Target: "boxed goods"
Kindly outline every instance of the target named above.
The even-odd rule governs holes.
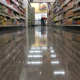
[[[4,23],[0,22],[0,26],[4,25],[2,24]]]
[[[1,3],[0,5],[0,13],[2,13],[3,12]]]
[[[69,18],[67,22],[67,25],[73,25],[73,18]]]
[[[4,17],[2,16],[0,16],[0,22],[4,22]]]
[[[67,9],[69,9],[73,7],[73,5],[74,1],[72,0],[68,5]]]
[[[79,16],[80,16],[80,11],[76,12],[74,12],[73,15],[74,17]]]

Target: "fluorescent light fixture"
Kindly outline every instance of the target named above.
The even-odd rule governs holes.
[[[27,64],[42,64],[42,62],[38,61],[34,62],[27,62]]]
[[[56,57],[56,55],[51,55],[51,57]]]
[[[38,58],[43,56],[41,55],[28,55],[28,58],[32,58],[33,57],[34,58]]]
[[[55,51],[53,50],[51,50],[51,53]]]
[[[59,64],[59,61],[52,61],[51,64]]]
[[[64,75],[65,73],[65,71],[55,71],[54,74],[59,74],[57,75],[61,74]]]

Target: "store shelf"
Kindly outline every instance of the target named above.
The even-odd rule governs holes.
[[[74,8],[72,7],[67,10],[62,13],[65,13],[70,10]]]
[[[2,4],[16,12],[19,13],[19,11],[7,4],[2,2],[0,2]]]
[[[15,0],[11,0],[11,1],[19,7],[19,3],[14,1]]]
[[[24,20],[27,18],[21,17],[20,18]]]
[[[80,7],[76,7],[78,8],[73,9],[73,12],[80,11]]]
[[[66,62],[67,62],[70,64],[66,66],[70,69],[71,71],[71,68],[73,72],[70,73],[73,73],[74,73],[76,78],[80,77],[79,76],[80,67],[79,69],[80,63],[79,65],[80,61],[80,53],[79,55],[80,51],[79,49],[80,45],[80,42],[78,42],[73,40],[77,40],[79,41],[80,39],[80,27],[79,23],[80,19],[80,16],[79,16],[75,16],[78,14],[79,15],[80,9],[80,7],[79,7],[75,9],[74,8],[75,7],[70,7],[75,4],[74,1],[71,0],[63,6],[63,10],[65,10],[66,7],[66,9],[69,8],[68,10],[60,12],[57,12],[57,14],[55,14],[55,12],[52,13],[56,15],[54,15],[53,14],[53,18],[52,20],[51,17],[48,17],[48,21],[47,21],[49,25],[48,35],[51,35],[47,37],[49,37],[49,40],[51,44],[52,45],[49,45],[53,47],[55,52],[58,54],[59,54],[60,60],[61,58],[61,62],[65,67],[66,65]],[[55,7],[59,8],[59,9],[56,10],[58,10],[60,9],[61,6],[60,7],[60,2],[57,2],[59,3],[55,3],[58,5],[54,7],[57,8]],[[76,0],[76,5],[79,1],[80,3],[80,0],[78,0],[77,2]],[[73,23],[74,22],[77,24],[79,25],[74,25]],[[53,19],[56,20],[56,21],[53,22]],[[63,15],[58,15],[61,13]],[[71,78],[74,78],[73,74],[72,75],[73,77]],[[73,13],[72,8],[74,11]],[[54,3],[53,3],[54,5],[56,4]],[[63,0],[66,1],[68,0]],[[70,4],[71,1],[71,6]],[[59,30],[58,32],[56,31]],[[71,67],[74,66],[73,68]],[[79,12],[77,12],[78,10]],[[52,21],[53,23],[51,23]],[[75,12],[77,13],[74,13]],[[58,24],[60,25],[57,25]],[[71,24],[73,25],[70,25]],[[66,60],[65,59],[66,57]]]
[[[8,0],[10,1],[10,5],[7,4],[7,0],[4,4],[2,1],[4,0],[0,1],[0,3],[2,7],[0,8],[2,12],[3,13],[0,13],[1,22],[0,27],[0,38],[3,38],[1,39],[0,40],[1,42],[2,40],[2,44],[0,46],[0,70],[1,71],[0,76],[0,80],[6,79],[7,80],[11,80],[15,79],[18,80],[18,79],[20,75],[20,73],[24,64],[25,60],[26,57],[24,52],[24,48],[26,44],[26,27],[25,23],[26,21],[24,16],[25,14],[24,12],[26,11],[24,8],[23,12],[16,10],[19,9],[20,11],[20,5],[13,1],[16,1],[14,0]],[[7,9],[5,10],[3,10],[3,9],[4,6],[4,9]],[[17,76],[14,74],[17,73]],[[17,1],[20,2],[20,0]],[[14,8],[15,6],[16,8],[16,9]],[[20,15],[23,14],[23,16]],[[4,44],[3,42],[4,40]],[[10,6],[11,5],[13,6]]]
[[[75,19],[80,18],[80,16],[77,16],[75,17],[72,18]]]
[[[66,3],[63,7],[67,6],[72,0],[70,0],[70,1]]]
[[[21,26],[19,25],[3,25],[1,26],[0,24],[0,27],[10,27]]]
[[[21,4],[20,7],[24,10],[25,10]]]
[[[74,5],[80,2],[80,0],[78,0],[74,2]]]
[[[20,10],[24,12],[23,8],[20,7]]]

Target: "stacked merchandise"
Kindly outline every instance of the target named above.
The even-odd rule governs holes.
[[[48,21],[47,25],[51,24],[53,20],[53,11],[52,13],[53,6],[51,5],[48,10],[47,17],[47,23]]]
[[[79,75],[80,70],[79,65],[80,67],[79,62],[80,64],[80,53],[79,55],[80,51],[80,24],[79,26],[80,22],[80,13],[79,15],[80,9],[80,0],[55,0],[55,1],[51,7],[52,7],[52,9],[50,8],[48,11],[48,18],[49,22],[48,20],[49,27],[48,32],[48,36],[50,44],[50,47],[51,45],[56,53],[57,53],[60,60],[64,66],[66,69],[67,67],[67,71],[64,72],[70,71],[69,72],[71,73],[69,74],[71,79],[69,80],[79,80],[80,74]],[[53,19],[52,21],[51,17],[53,13]]]
[[[73,7],[74,1],[72,0],[56,0],[51,7],[52,7],[48,12],[48,13],[49,15],[47,16],[49,16],[53,15],[53,20],[49,21],[53,23],[51,24],[58,25],[73,25]],[[49,12],[51,12],[51,13],[50,15]],[[50,19],[50,18],[49,17],[49,19]]]
[[[23,26],[27,25],[25,24],[26,12],[24,8],[23,7],[23,0],[22,0],[18,3],[20,3],[20,25],[25,25]]]
[[[28,3],[28,26],[31,26],[31,5],[29,0]]]
[[[18,25],[16,26],[25,25],[25,10],[22,6],[21,3],[23,2],[16,0],[1,0],[0,3],[0,27],[9,26],[13,26]]]
[[[26,45],[26,28],[25,30],[23,26],[25,26],[25,9],[21,6],[24,4],[22,4],[22,0],[21,1],[19,0],[0,0],[0,80],[19,80],[20,73],[24,64],[26,56],[25,57],[24,49]],[[20,5],[21,3],[22,5]]]
[[[74,0],[74,4],[73,17],[73,24],[78,25],[80,25],[80,1],[78,0]]]

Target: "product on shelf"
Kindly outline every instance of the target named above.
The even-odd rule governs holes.
[[[4,17],[3,20],[5,21],[1,22],[0,20],[0,26],[1,24],[0,28],[2,26],[15,25],[20,25],[20,19],[23,20],[24,20],[24,24],[22,25],[25,25],[25,18],[26,12],[25,14],[25,9],[22,7],[22,11],[19,6],[20,6],[19,3],[20,2],[16,0],[2,0],[0,4],[0,16]],[[21,6],[23,6],[23,4],[21,3]],[[22,18],[19,17],[22,16]],[[20,1],[21,2],[23,2],[21,1]],[[22,14],[19,14],[20,13]]]

